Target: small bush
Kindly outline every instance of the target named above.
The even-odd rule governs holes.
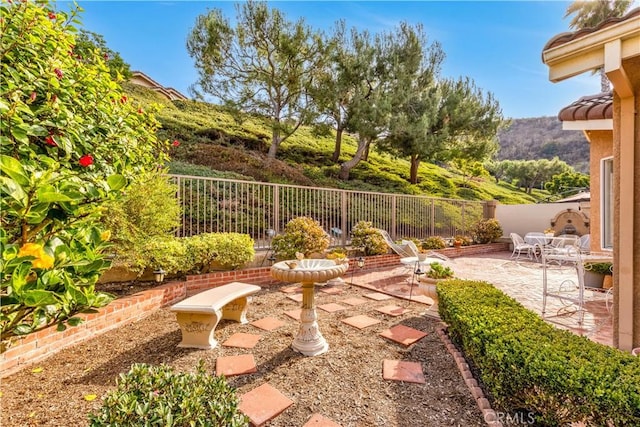
[[[322,253],[329,247],[329,237],[320,224],[314,219],[307,217],[298,217],[289,221],[286,226],[283,233],[274,237],[272,243],[272,247],[277,258],[282,259],[294,259],[297,251],[303,254],[307,257],[314,253]]]
[[[178,373],[168,366],[152,366],[144,364],[133,364],[128,374],[121,374],[117,382],[117,389],[106,394],[100,411],[89,415],[91,427],[108,426],[163,425],[170,426],[227,426],[231,427],[248,425],[249,419],[238,410],[239,401],[235,389],[229,386],[223,376],[212,376],[207,374],[201,359],[195,373]]]
[[[432,262],[430,265],[430,269],[426,272],[426,276],[433,279],[445,279],[453,277],[454,273],[451,267],[445,266],[438,262]]]
[[[421,244],[421,248],[425,250],[436,249],[442,249],[446,247],[446,242],[443,237],[437,236],[431,236],[424,240]]]
[[[611,263],[605,263],[607,262],[603,263],[586,263],[585,262],[584,267],[586,271],[590,271],[597,274],[609,275],[613,274],[611,269],[612,265]]]
[[[484,219],[475,224],[473,228],[472,233],[476,242],[484,244],[485,243],[489,243],[503,236],[503,231],[501,226],[498,220],[494,219]]]
[[[377,229],[373,227],[372,222],[368,221],[359,221],[354,227],[351,232],[352,236],[351,245],[358,248],[361,248],[366,256],[385,254],[388,252],[389,248],[384,239]]]
[[[454,241],[456,241],[460,242],[461,246],[468,246],[473,244],[473,239],[469,237],[462,235],[456,235],[454,239]]]

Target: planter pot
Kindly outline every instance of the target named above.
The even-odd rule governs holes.
[[[605,275],[604,274],[596,273],[586,270],[584,273],[584,286],[587,288],[603,288],[603,283]]]
[[[603,289],[610,289],[613,285],[613,276],[611,275],[606,275],[604,276],[603,285]]]
[[[419,293],[432,299],[434,303],[428,310],[426,314],[431,314],[439,317],[438,310],[438,296],[436,290],[437,283],[439,283],[443,279],[421,278],[418,283],[418,291]]]

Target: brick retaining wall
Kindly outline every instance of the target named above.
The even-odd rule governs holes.
[[[9,349],[0,355],[0,378],[5,377],[27,366],[54,354],[63,349],[125,324],[139,320],[147,316],[159,308],[171,305],[190,295],[234,281],[245,282],[263,286],[268,286],[279,283],[270,276],[270,266],[231,271],[221,271],[200,275],[188,276],[184,282],[172,282],[125,297],[119,298],[92,314],[78,314],[84,321],[77,327],[68,327],[64,332],[58,332],[54,326],[14,340]],[[504,251],[509,250],[509,243],[494,243],[486,245],[477,245],[460,248],[449,248],[438,251],[452,258],[462,256]],[[363,271],[394,267],[398,265],[398,256],[394,254],[367,257]],[[355,266],[355,259],[351,259],[347,276]]]

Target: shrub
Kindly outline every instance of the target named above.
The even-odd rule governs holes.
[[[117,382],[117,389],[108,393],[103,400],[102,407],[98,413],[89,414],[90,425],[94,427],[105,426],[163,425],[170,426],[227,426],[231,427],[248,425],[249,419],[238,410],[239,401],[235,389],[229,386],[223,376],[212,376],[207,374],[202,360],[200,360],[195,373],[178,373],[168,366],[152,366],[144,364],[134,364],[127,374],[121,374]]]
[[[473,239],[469,237],[462,235],[456,235],[454,239],[459,242],[460,242],[461,246],[468,246],[473,244]]]
[[[116,81],[112,79],[98,49],[89,52],[82,58],[75,54],[77,9],[68,13],[51,10],[47,1],[25,2],[2,4],[0,24],[2,47],[0,110],[0,220],[2,224],[0,273],[2,302],[0,325],[2,340],[29,333],[56,323],[64,330],[64,322],[74,325],[81,320],[73,314],[106,305],[113,297],[94,291],[95,282],[109,265],[105,255],[108,237],[99,223],[100,210],[107,200],[120,197],[127,183],[146,170],[151,170],[167,159],[168,143],[159,141],[155,134],[158,124],[153,115],[156,108],[150,104],[145,111],[129,101]]]
[[[294,259],[296,252],[302,253],[307,257],[313,253],[325,251],[329,245],[329,237],[319,223],[314,219],[307,217],[298,217],[289,221],[285,227],[283,233],[274,237],[272,241],[272,247],[276,256],[281,259]]]
[[[384,239],[377,229],[373,227],[372,222],[368,221],[359,221],[352,230],[351,234],[352,236],[351,245],[358,248],[361,248],[365,256],[384,254],[388,252],[389,248]]]
[[[212,241],[214,248],[215,260],[225,268],[238,269],[254,259],[255,253],[253,240],[248,234],[234,233],[214,233],[209,236]]]
[[[494,409],[506,413],[529,412],[536,417],[535,425],[557,426],[583,421],[586,425],[640,425],[640,359],[613,348],[593,342],[588,339],[554,327],[529,310],[488,283],[453,279],[438,285],[437,290],[440,303],[439,311],[443,321],[448,324],[451,337],[463,350],[467,359],[479,373],[482,382],[494,404]]]
[[[451,268],[442,264],[438,262],[432,262],[430,265],[430,269],[426,272],[426,276],[433,279],[445,279],[453,277],[454,273]]]
[[[493,241],[498,238],[502,237],[503,231],[498,220],[494,219],[485,219],[476,223],[473,228],[472,233],[475,241],[479,243],[489,243]]]
[[[146,267],[146,261],[141,266],[140,259],[141,253],[150,241],[159,239],[165,241],[173,236],[173,232],[180,224],[180,208],[176,193],[178,189],[176,185],[172,184],[167,176],[157,172],[152,172],[140,176],[128,186],[122,198],[108,203],[101,219],[111,234],[112,249],[115,255],[115,263],[136,270]]]
[[[431,236],[424,240],[421,244],[421,248],[426,250],[435,249],[442,249],[446,247],[446,242],[443,237],[437,236]]]
[[[607,262],[603,263],[586,263],[585,262],[584,267],[586,271],[590,271],[597,274],[609,275],[613,274],[611,269],[612,265],[611,263],[605,263]]]

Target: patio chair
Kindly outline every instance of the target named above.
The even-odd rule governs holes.
[[[590,234],[584,234],[578,239],[577,244],[577,245],[582,253],[588,254],[590,251]]]
[[[537,260],[536,245],[534,244],[530,244],[525,242],[522,236],[516,233],[510,233],[510,237],[512,241],[513,245],[513,251],[511,257],[518,261],[523,252],[525,252],[528,258],[532,260],[532,254]]]

